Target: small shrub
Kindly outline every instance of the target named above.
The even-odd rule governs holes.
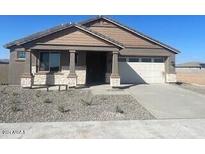
[[[8,94],[8,91],[7,93],[6,88],[3,88],[1,91],[2,94]]]
[[[44,104],[45,103],[49,104],[52,103],[52,100],[51,100],[47,98],[47,99],[44,100]]]
[[[70,109],[67,109],[63,106],[58,106],[58,110],[62,113],[65,113],[70,111]]]
[[[18,96],[19,94],[20,93],[14,92],[13,91],[13,96]]]
[[[108,99],[106,97],[102,97],[101,100],[106,101]]]
[[[40,97],[41,95],[41,91],[39,89],[36,93],[36,97]]]
[[[123,114],[125,112],[118,106],[116,106],[116,112],[119,113]]]
[[[11,103],[16,104],[20,104],[22,102],[19,100],[15,99],[11,101],[13,102]]]
[[[81,101],[84,105],[89,106],[93,105],[92,104],[92,101],[87,101],[83,99],[81,99]]]
[[[24,110],[17,105],[18,104],[13,104],[11,108],[13,112],[18,112]]]

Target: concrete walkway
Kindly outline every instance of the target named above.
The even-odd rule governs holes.
[[[100,122],[102,121],[94,122],[60,122],[38,123],[7,123],[9,124],[1,123],[0,126],[0,138],[44,138],[103,138],[113,138],[117,139],[130,138],[164,138],[205,138],[205,120],[195,119],[191,119],[185,120],[153,120],[121,121],[108,121]],[[15,131],[18,134],[9,134]],[[18,133],[21,131],[20,135]]]
[[[200,94],[186,89],[180,88],[179,86],[166,84],[152,84],[148,85],[140,85],[134,86],[126,90],[132,95],[132,96],[136,98],[137,101],[149,111],[158,119],[178,119],[197,118],[195,119],[205,118],[205,95]]]
[[[113,88],[109,85],[111,84],[104,84],[102,85],[94,85],[87,88],[82,89],[85,90],[91,90],[92,94],[97,95],[127,95],[125,94],[129,95],[128,91],[125,90],[125,89]],[[129,86],[127,85],[121,85],[121,88],[126,87],[124,86]]]

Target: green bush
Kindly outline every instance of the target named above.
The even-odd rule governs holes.
[[[81,99],[81,101],[84,105],[89,106],[93,105],[92,104],[92,101],[87,101],[83,99]]]
[[[1,92],[3,94],[8,94],[7,90],[6,92],[6,87],[2,89]]]
[[[53,101],[48,98],[44,100],[44,103],[51,104],[49,103],[53,103]]]
[[[24,110],[17,105],[18,104],[13,104],[11,108],[13,112],[18,112]]]
[[[41,91],[39,89],[36,93],[36,97],[40,97],[41,95]]]
[[[58,110],[62,113],[70,112],[71,110],[67,108],[67,109],[62,105],[60,106],[58,106]]]
[[[118,106],[116,106],[116,112],[119,113],[123,114],[125,112]]]
[[[15,92],[13,92],[13,96],[19,96],[19,93]]]

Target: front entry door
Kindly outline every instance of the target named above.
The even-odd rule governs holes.
[[[86,70],[86,83],[89,84],[98,84],[105,83],[105,79],[106,65],[106,53],[104,52],[87,52],[86,57],[86,65],[87,69]]]

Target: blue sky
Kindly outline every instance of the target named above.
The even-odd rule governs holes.
[[[108,16],[115,20],[137,30],[173,47],[181,51],[181,53],[177,55],[177,63],[180,63],[188,61],[201,61],[205,62],[205,16]],[[9,58],[9,51],[1,47],[6,43],[12,41],[36,32],[64,23],[73,22],[77,22],[88,19],[94,16],[71,16],[67,15],[65,16],[0,16],[0,59]]]

